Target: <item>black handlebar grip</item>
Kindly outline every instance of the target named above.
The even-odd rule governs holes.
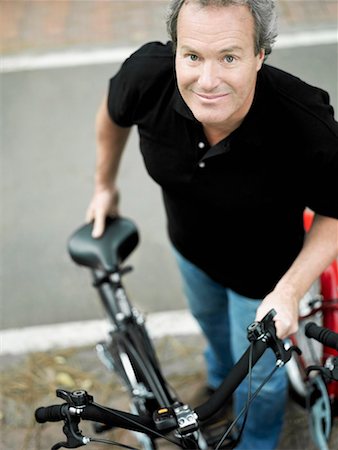
[[[64,405],[50,405],[52,406],[44,407],[39,407],[35,412],[35,418],[38,423],[53,422],[57,422],[63,420],[65,417],[63,410]]]
[[[316,340],[326,346],[334,349],[338,351],[338,334],[326,328],[319,326],[313,322],[309,322],[305,327],[305,334],[308,338],[312,338]]]

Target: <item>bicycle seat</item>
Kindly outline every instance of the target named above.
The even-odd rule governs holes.
[[[68,251],[73,261],[80,265],[95,269],[103,270],[109,273],[116,271],[118,267],[130,254],[137,246],[139,239],[138,231],[135,225],[131,220],[120,217],[115,218],[107,218],[105,231],[102,237],[95,239],[91,236],[93,225],[92,223],[82,226],[72,234],[68,242]]]

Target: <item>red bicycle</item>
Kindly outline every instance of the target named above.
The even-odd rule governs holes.
[[[327,443],[329,439],[334,417],[338,417],[338,381],[329,376],[329,371],[337,360],[338,351],[315,340],[308,339],[306,330],[310,323],[314,323],[338,334],[338,265],[336,259],[322,274],[320,278],[312,287],[307,295],[301,300],[300,308],[299,331],[290,337],[290,345],[296,345],[302,349],[302,355],[294,355],[290,363],[286,366],[289,378],[291,395],[301,406],[306,407],[309,411],[311,433],[315,442],[319,449],[324,450],[328,449]],[[304,225],[306,232],[310,229],[314,216],[312,212],[306,211],[304,215]],[[307,369],[311,367],[311,372]]]

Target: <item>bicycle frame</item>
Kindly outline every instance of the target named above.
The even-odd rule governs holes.
[[[122,283],[120,273],[115,271],[109,278],[104,271],[96,270],[92,270],[92,273],[94,281],[93,285],[98,291],[104,307],[112,326],[109,333],[111,338],[119,340],[131,351],[135,349],[134,353],[143,359],[138,363],[142,365],[142,370],[147,373],[147,381],[149,382],[151,391],[154,395],[159,405],[169,404],[174,402],[161,372],[160,365],[153,347],[145,328],[145,321],[143,316],[136,308],[132,306]],[[111,369],[114,368],[109,365],[109,355],[107,355],[104,344],[101,343],[96,347],[101,360]],[[148,394],[144,386],[137,385],[137,380],[134,379],[133,386],[129,386],[134,392],[138,391],[139,398],[147,398]],[[131,373],[135,368],[129,367],[129,363],[126,359],[122,360],[124,370],[130,374],[130,379],[134,378]],[[123,270],[124,274],[132,269],[127,267]]]

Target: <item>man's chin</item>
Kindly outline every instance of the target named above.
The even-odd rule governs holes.
[[[210,112],[204,113],[200,112],[202,111],[198,111],[196,112],[192,111],[195,118],[195,119],[201,123],[206,126],[215,127],[224,125],[227,121],[227,117],[223,115],[222,116],[213,114],[210,114]]]

